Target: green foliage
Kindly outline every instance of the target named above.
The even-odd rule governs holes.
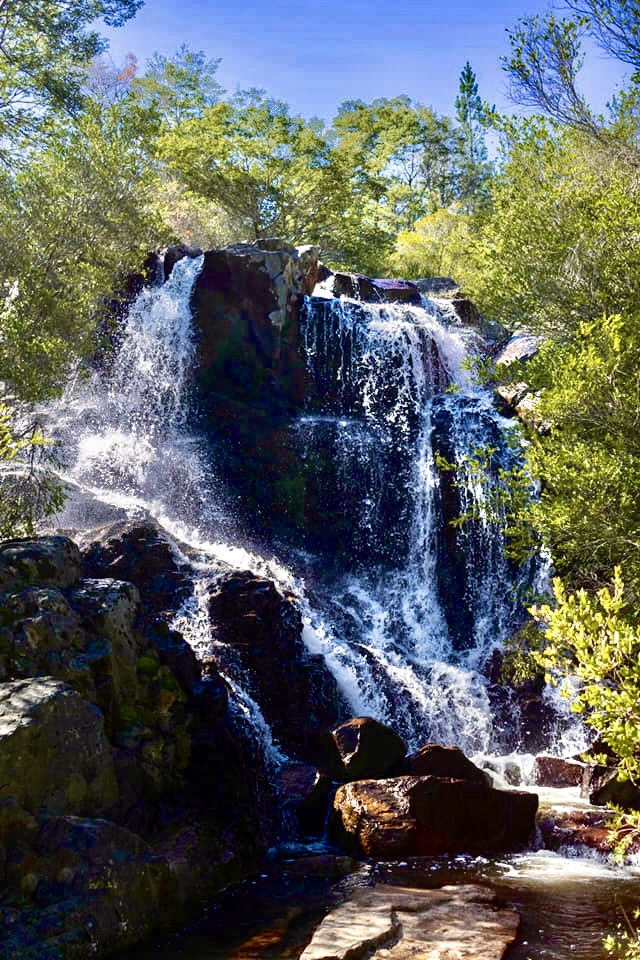
[[[549,342],[526,369],[530,383],[540,391],[537,416],[553,425],[549,433],[533,433],[528,451],[529,468],[542,482],[541,498],[524,515],[526,522],[532,522],[551,550],[557,569],[572,582],[586,585],[607,582],[612,568],[620,565],[635,594],[640,584],[640,508],[635,481],[640,469],[640,444],[637,426],[640,416],[640,335],[637,314],[608,316],[581,324],[574,336],[562,343]]]
[[[29,164],[13,177],[6,176],[0,200],[0,213],[4,234],[4,254],[0,268],[0,315],[2,319],[2,337],[0,341],[0,378],[23,400],[42,400],[63,386],[75,357],[85,355],[91,348],[103,298],[161,234],[160,224],[151,209],[154,182],[150,164],[136,147],[135,125],[122,105],[113,104],[103,109],[97,105],[87,110],[71,129],[61,126],[52,131],[47,148],[34,155]]]
[[[637,779],[640,774],[640,673],[637,666],[640,653],[640,631],[634,621],[633,610],[625,596],[620,568],[615,567],[612,585],[601,588],[594,596],[583,589],[569,594],[559,579],[554,580],[554,606],[547,604],[532,607],[533,617],[545,628],[545,646],[533,656],[545,671],[548,682],[562,683],[562,693],[571,700],[571,710],[583,714],[586,723],[595,729],[601,739],[619,759],[619,779]],[[578,684],[567,682],[566,677],[578,678]]]
[[[463,269],[469,237],[469,217],[454,207],[441,208],[417,221],[411,230],[400,231],[397,235],[394,252],[390,259],[392,271],[403,277],[412,278],[435,276],[458,277]]]
[[[15,162],[18,148],[24,139],[44,132],[49,112],[64,110],[78,112],[83,104],[82,90],[86,64],[105,49],[106,44],[92,26],[101,17],[109,25],[120,25],[134,15],[141,5],[141,0],[4,0],[0,5],[0,148],[0,160]]]
[[[132,81],[132,90],[143,106],[151,108],[163,123],[172,127],[187,119],[202,116],[204,110],[220,100],[224,91],[216,76],[221,60],[207,58],[204,51],[192,51],[186,44],[182,44],[173,56],[169,58],[156,52],[148,62],[144,75]]]
[[[519,323],[554,333],[564,333],[605,312],[614,313],[637,301],[640,284],[640,188],[635,164],[578,132],[558,130],[544,121],[534,120],[522,124],[514,133],[510,155],[493,186],[491,210],[480,211],[474,222],[468,265],[463,280],[474,291],[482,309],[508,325]]]

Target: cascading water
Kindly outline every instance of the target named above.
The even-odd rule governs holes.
[[[113,360],[107,371],[94,372],[88,381],[74,384],[62,400],[48,409],[66,466],[63,478],[71,494],[58,520],[60,527],[83,530],[124,518],[154,518],[170,536],[206,554],[206,562],[192,564],[203,580],[194,577],[192,593],[177,612],[171,626],[181,632],[200,657],[215,655],[204,587],[222,569],[261,566],[269,574],[271,566],[240,549],[229,548],[218,539],[226,527],[222,485],[215,480],[212,464],[201,438],[188,428],[191,405],[190,381],[195,355],[195,341],[190,305],[191,290],[203,264],[201,258],[185,258],[174,266],[170,278],[161,286],[145,288],[131,306]],[[237,719],[260,744],[268,766],[278,765],[284,758],[275,744],[258,705],[242,686],[242,678],[221,670],[231,692],[231,704]],[[174,541],[174,550],[181,563],[188,561]]]
[[[319,598],[325,622],[310,614],[307,641],[314,651],[324,653],[355,713],[373,715],[397,728],[414,747],[428,740],[457,744],[469,751],[501,751],[518,743],[517,723],[506,733],[494,722],[487,678],[482,672],[493,650],[500,647],[516,624],[530,570],[518,574],[505,557],[502,527],[491,520],[485,503],[497,481],[496,471],[486,470],[482,479],[471,464],[483,450],[504,465],[514,455],[507,438],[512,426],[495,412],[488,395],[474,386],[463,362],[475,345],[466,332],[445,323],[450,316],[431,300],[423,308],[311,299],[306,306],[303,334],[308,369],[316,390],[300,423],[304,462],[327,463],[331,489],[319,492],[352,518],[350,533],[345,535],[347,560],[330,587],[330,600]],[[453,513],[468,513],[472,518],[457,534],[449,527],[446,494],[457,501]],[[444,491],[437,453],[456,469],[455,485]]]
[[[501,528],[489,521],[484,501],[492,473],[482,483],[468,465],[479,449],[491,449],[496,463],[514,455],[505,439],[511,428],[493,409],[489,397],[473,385],[463,361],[476,350],[477,336],[451,323],[451,311],[430,300],[422,307],[307,298],[300,325],[309,383],[308,406],[290,428],[307,494],[313,502],[320,547],[291,553],[288,569],[229,544],[231,526],[222,485],[214,479],[215,456],[190,428],[191,401],[190,378],[196,349],[189,300],[202,260],[185,258],[176,264],[166,284],[144,290],[132,305],[110,368],[78,386],[51,412],[67,466],[65,478],[73,491],[59,524],[82,529],[120,517],[152,516],[175,538],[201,557],[201,577],[232,567],[256,570],[299,594],[305,620],[304,640],[310,653],[322,653],[353,713],[371,715],[392,725],[415,747],[428,740],[457,744],[467,751],[504,752],[518,745],[518,729],[513,714],[508,732],[495,717],[485,666],[493,650],[503,643],[517,620],[529,572],[517,573],[504,557]],[[196,594],[180,613],[178,625],[192,643],[212,653],[210,632]],[[279,758],[256,703],[243,689],[240,672],[229,676],[239,711],[249,718],[275,761]],[[458,467],[455,486],[438,467],[437,454]],[[447,523],[459,511],[474,515],[457,535]]]

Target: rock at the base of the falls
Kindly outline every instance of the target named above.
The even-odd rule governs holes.
[[[519,916],[516,910],[499,902],[491,891],[476,885],[447,886],[437,889],[427,890],[378,885],[371,888],[359,889],[344,903],[331,912],[316,929],[311,941],[302,954],[300,960],[358,960],[364,958],[391,960],[500,960],[510,944],[514,942],[519,924]]]
[[[532,783],[541,786],[554,787],[581,786],[587,764],[579,761],[561,758],[544,754],[540,754],[535,758],[531,778]]]
[[[618,769],[614,766],[591,765],[587,764],[584,769],[581,786],[581,796],[593,804],[604,806],[610,803],[623,809],[640,811],[640,789],[629,779],[618,779]]]
[[[538,828],[544,849],[555,851],[571,851],[575,855],[588,855],[588,851],[595,851],[605,857],[611,857],[615,850],[615,839],[612,830],[614,811],[603,808],[587,809],[564,809],[560,807],[553,807],[538,817]],[[640,845],[639,841],[635,841],[628,853],[636,853]]]
[[[476,854],[523,849],[530,843],[534,833],[538,797],[530,793],[500,790],[473,781],[422,777],[405,776],[390,779],[360,781],[343,785],[336,792],[330,826],[332,838],[350,851],[382,859],[464,853]]]
[[[309,764],[287,764],[280,769],[277,778],[277,788],[284,809],[294,813],[300,833],[304,836],[321,836],[324,832],[329,805],[329,797],[332,785],[330,778]]]
[[[253,695],[282,746],[296,758],[309,757],[309,743],[314,734],[334,724],[343,710],[334,679],[321,659],[308,654],[302,640],[302,621],[294,596],[287,592],[281,593],[273,582],[248,571],[240,571],[222,575],[210,587],[209,608],[215,639],[228,645],[240,659]]]
[[[346,721],[321,738],[318,747],[322,764],[334,779],[343,782],[379,778],[405,772],[401,767],[407,751],[406,743],[394,730],[372,717],[356,717]]]
[[[409,772],[414,776],[431,776],[463,780],[479,783],[491,786],[491,777],[469,760],[459,748],[452,746],[447,747],[437,744],[426,744],[408,758]]]

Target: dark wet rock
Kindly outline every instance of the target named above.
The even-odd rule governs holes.
[[[299,960],[357,960],[364,957],[392,960],[500,960],[515,940],[520,918],[514,908],[499,903],[493,892],[481,886],[469,885],[446,886],[439,889],[428,890],[384,885],[355,889],[346,902],[331,911],[318,927]]]
[[[586,765],[578,761],[542,754],[535,757],[532,773],[532,782],[540,786],[551,787],[581,786]]]
[[[286,408],[302,399],[304,371],[299,349],[298,315],[305,295],[312,292],[318,276],[318,249],[314,247],[293,248],[283,243],[276,250],[248,244],[238,244],[232,247],[206,252],[202,271],[196,282],[193,298],[195,319],[199,330],[199,374],[201,397],[208,398],[207,411],[214,417],[223,415],[225,408],[232,417],[234,402],[242,406],[260,404],[268,411]]]
[[[408,758],[409,773],[414,776],[432,776],[443,778],[469,781],[486,785],[490,785],[490,779],[487,774],[466,757],[460,749],[452,746],[446,747],[436,744],[427,744]]]
[[[321,740],[323,763],[333,779],[344,782],[358,780],[380,778],[399,772],[407,751],[406,743],[394,730],[379,721],[369,717],[358,717],[346,721],[337,727]]]
[[[273,582],[246,571],[230,573],[219,578],[210,588],[209,610],[216,640],[224,642],[239,659],[257,700],[279,743],[297,758],[309,757],[309,737],[336,721],[340,707],[335,680],[320,660],[309,655],[302,640],[302,620],[293,594],[280,592]]]
[[[88,544],[83,548],[84,576],[92,578],[112,578],[133,583],[145,594],[145,612],[159,613],[165,610],[176,611],[191,592],[190,582],[184,571],[184,564],[178,560],[176,551],[165,535],[156,524],[150,521],[119,521],[86,533],[83,540]]]
[[[635,810],[640,811],[640,790],[631,780],[618,780],[618,772],[615,767],[595,766],[587,765],[584,770],[581,786],[581,795],[595,805],[605,805],[610,804],[629,810]]]
[[[314,766],[306,764],[287,764],[278,772],[277,789],[285,809],[291,810],[294,814],[299,831],[302,836],[320,836],[324,833],[329,807],[329,797],[332,785],[329,777],[317,770]]]
[[[11,540],[0,543],[0,591],[11,591],[29,586],[65,588],[73,584],[80,577],[82,565],[80,552],[76,544],[67,536],[53,536]]]
[[[554,809],[539,818],[538,825],[543,845],[546,849],[557,851],[573,850],[577,854],[584,853],[584,848],[596,851],[605,856],[614,855],[615,843],[611,835],[613,812],[601,808],[597,810],[568,810]],[[636,842],[629,852],[637,851],[639,844]]]
[[[383,302],[400,302],[420,305],[421,300],[418,288],[413,282],[403,280],[379,278],[370,278],[360,274],[352,273],[336,273],[324,282],[335,297],[345,297],[366,302],[378,303]]]
[[[397,859],[402,857],[465,853],[476,854],[522,849],[529,844],[533,835],[538,797],[529,793],[499,790],[472,781],[406,776],[389,779],[361,781],[340,786],[335,796],[331,829],[333,839],[349,850],[382,859]]]

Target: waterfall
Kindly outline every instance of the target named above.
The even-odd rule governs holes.
[[[202,265],[202,257],[178,261],[165,285],[143,289],[130,308],[109,371],[94,371],[87,381],[76,382],[50,413],[66,467],[63,479],[74,492],[61,518],[62,525],[83,529],[120,516],[154,515],[161,523],[201,524],[205,520],[210,530],[223,523],[221,496],[214,478],[212,464],[200,439],[187,426],[191,403],[189,384],[196,349],[189,301],[191,290]]]
[[[492,484],[499,483],[497,467],[508,465],[519,453],[509,438],[514,428],[495,411],[489,395],[474,384],[464,361],[478,352],[478,336],[453,322],[450,308],[428,299],[422,307],[306,298],[300,330],[309,387],[307,405],[286,427],[305,493],[308,527],[299,533],[304,549],[289,548],[285,563],[247,552],[238,542],[230,500],[216,475],[215,450],[192,428],[192,373],[196,347],[189,301],[203,258],[179,260],[165,284],[144,290],[131,306],[111,367],[79,382],[48,412],[59,438],[70,497],[58,524],[81,530],[119,518],[154,517],[176,541],[189,545],[195,592],[173,622],[200,654],[214,656],[201,581],[229,568],[251,569],[298,593],[305,625],[303,638],[310,653],[323,655],[354,715],[374,716],[398,730],[414,748],[430,740],[457,745],[470,752],[505,752],[518,746],[518,715],[512,711],[506,724],[496,715],[486,667],[493,651],[501,647],[522,614],[522,597],[534,571],[518,571],[505,559],[503,533],[486,508]],[[257,704],[243,687],[241,675],[227,672],[237,714],[250,723],[273,762],[283,759]],[[490,451],[493,464],[482,481],[470,465],[480,450]],[[457,532],[448,522],[460,511],[473,518]],[[455,474],[440,470],[438,456],[456,467]]]
[[[469,751],[501,751],[517,742],[517,722],[503,731],[493,716],[485,667],[493,650],[500,648],[516,624],[528,571],[518,574],[505,557],[503,531],[486,509],[491,487],[498,482],[495,469],[481,478],[471,462],[486,450],[504,467],[516,456],[508,439],[513,427],[494,410],[489,394],[474,385],[464,362],[475,347],[472,333],[450,324],[450,313],[431,300],[420,307],[309,299],[302,329],[308,371],[315,388],[301,426],[304,462],[329,463],[328,477],[335,487],[324,494],[337,500],[336,511],[352,513],[352,528],[342,572],[318,601],[323,616],[308,610],[306,639],[310,649],[326,657],[355,713],[373,715],[397,728],[414,747],[428,740],[457,744]],[[448,523],[441,471],[437,465],[437,451],[455,468],[456,510],[474,517],[455,533]]]

